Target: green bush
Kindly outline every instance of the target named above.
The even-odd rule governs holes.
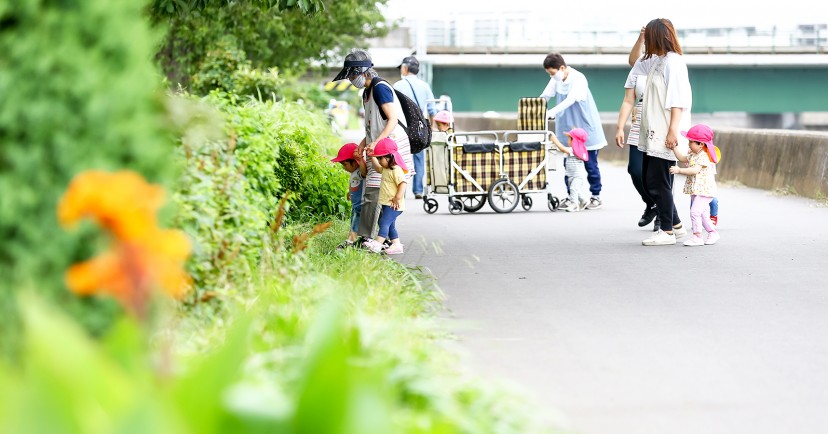
[[[69,264],[90,257],[103,243],[94,230],[66,231],[58,226],[55,209],[58,199],[74,175],[86,169],[132,169],[141,172],[152,182],[164,182],[170,178],[172,143],[163,127],[163,109],[160,89],[161,79],[151,60],[159,37],[142,18],[141,2],[115,2],[108,0],[68,0],[57,2],[34,0],[0,1],[0,92],[3,102],[0,106],[0,240],[0,315],[4,322],[0,336],[0,353],[12,331],[12,292],[22,288],[35,288],[59,299],[59,304],[76,313],[77,318],[98,330],[108,322],[106,310],[84,308],[96,300],[79,300],[67,293],[62,282],[63,274]]]
[[[285,80],[280,77],[277,70],[273,68],[264,71],[252,67],[244,52],[238,48],[234,37],[227,36],[219,40],[215,48],[209,51],[193,78],[192,89],[193,93],[199,95],[207,95],[212,91],[216,91],[238,95],[243,98],[252,97],[262,100],[283,100],[282,92],[285,88]]]
[[[244,170],[251,189],[265,196],[263,213],[272,216],[278,202],[288,191],[292,194],[291,205],[287,215],[288,221],[317,221],[345,216],[350,208],[346,198],[348,176],[338,165],[332,164],[327,156],[334,155],[341,145],[339,138],[333,134],[326,117],[317,110],[309,109],[298,103],[282,101],[277,102],[251,100],[241,104],[214,92],[207,100],[218,107],[225,117],[227,134],[236,139],[235,152]]]
[[[250,270],[255,267],[269,238],[270,226],[275,220],[280,201],[290,192],[290,202],[283,222],[320,221],[344,217],[350,208],[345,196],[348,175],[337,165],[332,164],[326,156],[338,149],[338,145],[322,115],[295,103],[251,100],[240,102],[233,96],[214,92],[206,98],[179,96],[173,98],[174,123],[179,128],[182,139],[176,156],[182,171],[174,195],[176,205],[175,224],[189,232],[194,241],[194,251],[190,266],[199,294],[208,291],[229,291],[234,284],[243,286],[250,277]]]

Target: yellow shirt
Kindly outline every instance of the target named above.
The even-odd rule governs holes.
[[[392,169],[383,169],[380,188],[379,201],[379,205],[391,205],[391,200],[397,193],[399,184],[406,181],[405,175],[401,167],[396,166]],[[404,211],[405,204],[404,195],[400,202],[398,211]]]

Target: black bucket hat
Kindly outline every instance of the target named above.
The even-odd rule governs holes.
[[[373,63],[369,60],[346,60],[342,69],[332,81],[337,81],[345,79],[350,76],[359,74],[364,72],[369,68],[373,67]]]

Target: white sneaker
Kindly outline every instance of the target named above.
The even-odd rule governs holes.
[[[567,204],[568,204],[565,208],[561,208],[565,211],[568,212],[578,212],[582,210],[583,208],[577,203],[572,201],[568,201]]]
[[[694,235],[684,241],[683,245],[686,246],[702,246],[705,244],[701,237],[702,236],[698,236]]]
[[[372,239],[367,239],[369,240],[364,241],[363,246],[366,249],[374,253],[381,253],[383,245],[377,241]]]
[[[599,197],[593,196],[592,196],[589,201],[589,202],[586,206],[586,208],[592,210],[599,209],[602,207],[602,203]]]
[[[572,202],[568,197],[561,201],[558,207],[558,209],[564,210],[569,207],[572,203]]]
[[[683,225],[679,228],[673,228],[673,234],[677,237],[675,238],[680,238],[685,236],[687,235],[687,231],[686,227],[682,224]]]
[[[642,241],[642,245],[648,246],[676,245],[676,238],[674,234],[669,234],[659,229],[653,236],[649,238]]]
[[[719,233],[716,231],[717,232],[712,232],[708,233],[708,235],[707,240],[703,243],[706,245],[711,245],[716,244],[717,241],[719,241],[720,237]]]

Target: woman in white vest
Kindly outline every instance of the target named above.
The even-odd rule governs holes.
[[[365,89],[363,96],[365,135],[359,145],[359,150],[366,157],[373,154],[373,150],[379,140],[388,137],[395,141],[406,166],[411,169],[407,175],[407,183],[414,174],[414,166],[408,137],[403,127],[406,121],[402,108],[392,86],[378,75],[374,69],[370,54],[363,49],[352,49],[345,59],[343,68],[333,81],[348,79],[356,88]],[[380,191],[381,175],[369,165],[364,187],[358,234],[365,241],[371,240],[376,236],[381,207],[378,200]]]
[[[668,170],[677,163],[672,149],[678,146],[685,154],[688,147],[688,140],[679,134],[679,130],[688,130],[691,124],[692,93],[688,73],[676,32],[670,20],[661,18],[650,21],[645,28],[644,37],[645,53],[633,66],[630,75],[647,75],[642,111],[640,135],[638,146],[643,155],[642,173],[644,188],[653,200],[658,210],[659,230],[651,237],[644,240],[642,244],[648,246],[671,245],[676,244],[676,238],[687,234],[687,230],[682,225],[675,206],[672,189],[673,177]]]

